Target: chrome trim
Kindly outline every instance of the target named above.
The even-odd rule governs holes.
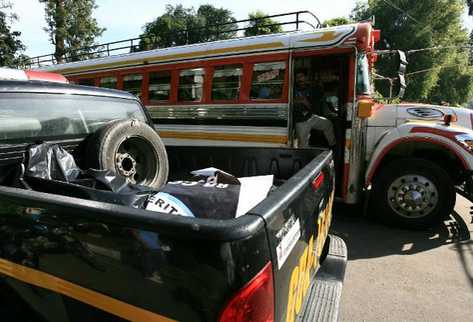
[[[211,105],[154,105],[147,106],[149,112],[152,118],[159,119],[159,118],[170,119],[241,119],[247,119],[266,120],[270,119],[279,120],[288,120],[288,104],[229,104],[221,105],[213,104]]]
[[[219,146],[226,147],[233,146],[256,147],[287,147],[287,145],[283,144],[274,143],[248,142],[237,141],[217,140],[186,139],[162,138],[163,142],[166,146],[213,146],[215,147]]]
[[[350,167],[350,171],[348,179],[348,188],[345,202],[349,204],[357,203],[360,199],[362,194],[364,173],[364,162],[366,151],[366,140],[367,120],[361,119],[358,116],[358,106],[356,89],[358,70],[358,51],[355,46],[355,87],[353,101],[351,120],[352,120],[351,139],[350,162],[349,160]]]
[[[293,147],[294,145],[295,130],[294,129],[294,105],[293,101],[294,97],[294,86],[295,88],[294,79],[294,73],[295,67],[294,69],[295,59],[293,58],[293,54],[292,50],[289,54],[289,65],[288,69],[289,74],[288,87],[288,94],[289,102],[292,102],[288,106],[289,115],[288,116],[288,142],[289,146]]]
[[[445,114],[445,113],[438,109],[432,108],[420,107],[417,107],[413,108],[409,108],[405,111],[411,115],[419,118],[430,119],[441,119]]]
[[[185,125],[163,124],[155,124],[155,128],[158,132],[162,131],[189,132],[221,133],[232,134],[239,134],[262,135],[274,135],[287,136],[288,132],[287,127],[270,127],[248,126],[230,126],[198,125]]]

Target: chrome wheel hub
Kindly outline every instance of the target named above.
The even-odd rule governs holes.
[[[405,175],[398,178],[389,186],[387,196],[389,205],[395,212],[403,217],[410,218],[420,218],[428,215],[434,210],[438,203],[438,190],[432,181],[420,175]]]

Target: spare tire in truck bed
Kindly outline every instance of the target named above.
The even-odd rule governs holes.
[[[158,133],[150,126],[142,121],[134,120],[119,120],[111,122],[99,130],[88,139],[86,150],[86,162],[88,167],[98,169],[107,169],[112,170],[128,179],[130,183],[145,185],[156,189],[162,186],[167,180],[169,168],[166,150]]]

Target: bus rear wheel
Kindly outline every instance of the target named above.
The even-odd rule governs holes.
[[[454,185],[450,177],[440,166],[427,160],[408,158],[393,161],[382,168],[375,178],[373,184],[373,189],[371,197],[373,208],[377,217],[390,224],[400,225],[406,228],[416,229],[429,227],[440,223],[450,215],[454,208],[456,196]]]

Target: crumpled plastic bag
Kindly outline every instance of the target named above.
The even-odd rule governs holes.
[[[82,171],[77,166],[72,155],[70,154],[63,148],[58,145],[40,144],[29,147],[27,158],[28,162],[25,171],[25,175],[50,180],[57,180],[69,182],[78,178]]]
[[[110,170],[99,170],[93,169],[83,170],[78,167],[72,155],[59,145],[43,143],[38,145],[31,146],[28,150],[23,179],[32,190],[96,201],[105,202],[129,206],[136,208],[142,208],[150,195],[156,192],[145,186],[131,184],[123,177]]]

